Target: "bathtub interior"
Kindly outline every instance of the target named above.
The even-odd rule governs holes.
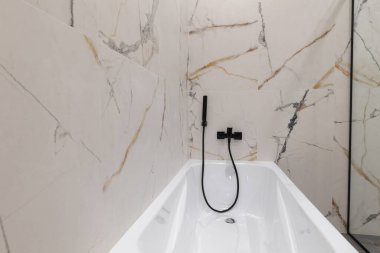
[[[290,253],[299,252],[318,252],[331,253],[335,252],[328,240],[314,224],[289,190],[285,182],[281,180],[272,168],[261,166],[251,166],[244,164],[238,164],[239,168],[240,188],[240,196],[236,207],[228,213],[220,214],[210,211],[204,201],[202,195],[200,181],[201,170],[199,165],[195,165],[186,172],[186,174],[176,186],[165,203],[144,229],[142,233],[138,238],[138,248],[141,253],[163,252],[167,253],[224,252]],[[214,207],[223,208],[233,201],[236,188],[235,177],[230,163],[226,162],[206,164],[205,185],[206,192],[210,202]],[[225,222],[225,218],[234,218],[235,224],[229,224]]]

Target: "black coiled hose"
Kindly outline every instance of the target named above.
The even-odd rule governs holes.
[[[202,191],[204,199],[208,207],[212,210],[218,213],[224,213],[229,211],[236,205],[239,195],[239,181],[238,172],[232,155],[231,151],[230,142],[231,144],[231,139],[229,136],[228,141],[228,148],[230,157],[232,162],[236,177],[236,181],[237,187],[235,199],[231,206],[224,210],[219,210],[212,207],[208,201],[205,193],[204,186],[204,149],[205,143],[204,139],[205,133],[205,125],[203,125],[202,142],[202,180],[201,178]]]

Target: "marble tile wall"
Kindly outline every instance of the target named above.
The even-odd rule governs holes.
[[[243,142],[233,142],[233,153],[237,159],[250,160],[275,160],[305,194],[338,229],[344,232],[346,221],[348,124],[349,114],[350,15],[351,1],[343,0],[309,1],[295,0],[291,1],[225,0],[189,0],[188,11],[188,26],[189,46],[187,80],[188,98],[189,148],[190,158],[200,158],[201,138],[200,116],[202,96],[206,93],[209,97],[209,125],[206,132],[206,145],[207,159],[228,159],[226,142],[216,140],[216,131],[224,130],[228,126],[243,132]]]
[[[352,170],[351,193],[352,198],[351,205],[351,233],[357,234],[374,235],[380,236],[380,180],[379,165],[380,115],[380,44],[380,3],[377,1],[367,1],[357,0],[355,4],[354,54],[353,93],[352,157],[351,172]]]
[[[0,0],[0,73],[0,113],[2,120],[0,134],[0,253],[30,252],[81,253],[85,252],[102,253],[107,252],[165,186],[187,159],[186,129],[186,102],[182,95],[185,84],[187,35],[183,32],[182,1],[156,0],[100,1],[78,0],[40,1]]]
[[[0,0],[1,33],[0,46],[0,113],[4,123],[0,128],[0,252],[104,253],[112,246],[170,180],[187,158],[200,158],[200,128],[201,98],[203,94],[209,95],[209,125],[207,131],[207,157],[211,159],[228,159],[226,143],[216,141],[216,132],[230,125],[244,133],[244,142],[233,142],[234,157],[247,160],[275,160],[318,208],[343,232],[345,225],[348,133],[349,57],[349,15],[350,3],[346,0],[308,1],[190,0],[186,1],[174,0]]]

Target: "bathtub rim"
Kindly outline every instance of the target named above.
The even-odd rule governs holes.
[[[296,200],[305,214],[312,222],[316,228],[326,240],[333,250],[337,253],[359,253],[354,248],[341,234],[323,215],[299,189],[281,169],[279,166],[272,161],[236,161],[236,166],[243,165],[264,167],[274,172],[279,180]],[[128,252],[139,253],[138,244],[138,240],[146,228],[159,211],[164,204],[170,197],[172,193],[182,181],[190,169],[196,166],[201,166],[201,160],[189,159],[182,167],[163,190],[158,195],[116,243],[108,253],[125,253],[128,248]],[[226,160],[206,160],[204,164],[217,164],[224,165],[230,162]]]

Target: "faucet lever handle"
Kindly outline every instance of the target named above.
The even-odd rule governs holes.
[[[227,138],[227,134],[224,132],[219,132],[221,131],[217,132],[217,139],[223,139]]]
[[[232,138],[236,140],[242,140],[242,132],[235,132],[234,134],[233,132]]]

